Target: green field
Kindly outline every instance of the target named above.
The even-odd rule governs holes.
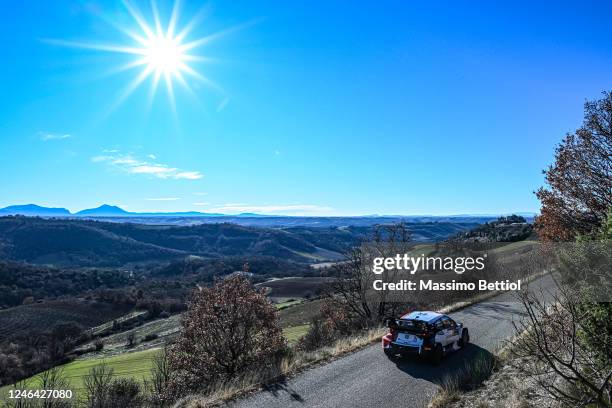
[[[99,358],[77,360],[61,366],[64,371],[64,375],[68,380],[70,384],[70,388],[77,396],[84,388],[84,378],[88,373],[90,369],[104,361],[113,371],[113,377],[131,377],[141,382],[149,378],[154,355],[159,352],[159,349],[150,349],[148,350],[121,354],[103,359]],[[296,326],[284,328],[283,333],[290,345],[293,344],[308,331],[309,325],[305,324]],[[37,375],[26,380],[25,384],[26,389],[36,389],[38,381]],[[5,399],[10,386],[6,386],[0,389],[0,401]]]
[[[103,361],[113,370],[113,377],[130,377],[135,379],[140,382],[149,377],[154,355],[158,352],[157,348],[144,351],[131,353],[127,353],[103,359],[95,359],[77,360],[61,366],[73,392],[77,395],[84,389],[84,378],[88,373],[91,368],[99,364]],[[36,375],[26,380],[26,389],[34,389],[38,388],[38,380]],[[6,398],[7,391],[12,387],[8,386],[0,389],[0,399]]]
[[[289,300],[284,300],[281,302],[274,304],[274,305],[279,311],[299,304],[303,302],[303,299],[287,299]]]
[[[288,327],[283,329],[283,333],[287,340],[290,345],[295,343],[302,337],[307,333],[310,326],[310,324],[297,325],[299,326]]]

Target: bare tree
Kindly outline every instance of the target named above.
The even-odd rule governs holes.
[[[134,346],[136,338],[136,335],[134,330],[132,330],[127,334],[126,338],[127,342],[126,347],[131,348]]]
[[[329,302],[345,312],[355,323],[365,327],[370,327],[378,324],[391,315],[395,314],[399,303],[389,301],[387,291],[372,291],[373,283],[376,276],[372,272],[372,262],[375,257],[393,257],[397,254],[402,254],[408,251],[410,247],[411,235],[406,225],[401,223],[393,225],[382,225],[376,227],[372,237],[358,248],[352,249],[347,255],[347,260],[333,266],[333,275],[336,279],[331,283],[326,295]],[[397,274],[397,270],[390,270],[386,272],[386,280],[393,281]]]
[[[610,407],[612,394],[612,370],[609,359],[602,355],[599,348],[590,347],[591,342],[601,342],[601,347],[609,350],[612,346],[609,342],[609,334],[601,328],[595,330],[587,323],[594,317],[589,315],[594,309],[585,306],[585,302],[580,293],[568,286],[562,285],[548,302],[545,295],[534,291],[521,293],[520,298],[527,315],[523,321],[514,325],[520,334],[512,351],[519,360],[515,367],[539,386],[545,396],[571,407],[580,407],[591,405]]]
[[[172,377],[172,369],[169,360],[169,356],[170,350],[167,345],[162,348],[160,352],[153,357],[153,366],[150,371],[151,375],[150,380],[146,381],[146,385],[149,390],[150,396],[150,401],[153,406],[160,407],[167,406],[172,400],[171,396],[168,394],[168,390]]]
[[[67,390],[71,388],[69,382],[64,373],[63,369],[60,367],[55,367],[43,372],[37,376],[38,384],[38,389],[45,390]],[[65,399],[46,398],[41,400],[40,408],[68,408],[73,406],[72,401]]]
[[[88,374],[84,378],[84,384],[86,399],[86,406],[90,408],[110,408],[109,392],[111,383],[113,378],[113,369],[104,362],[91,368]]]

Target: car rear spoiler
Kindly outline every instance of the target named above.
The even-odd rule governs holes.
[[[389,318],[385,320],[385,324],[388,328],[393,329],[397,329],[399,326],[397,319],[393,318]]]

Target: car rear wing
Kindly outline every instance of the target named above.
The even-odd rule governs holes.
[[[419,334],[423,334],[434,330],[433,326],[421,320],[405,319],[387,319],[387,326],[394,331],[412,333]]]

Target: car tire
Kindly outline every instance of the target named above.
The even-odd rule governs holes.
[[[469,333],[467,329],[463,329],[462,331],[462,335],[458,342],[458,344],[461,348],[462,347],[466,346],[469,342],[470,338],[469,337]]]
[[[439,365],[442,360],[444,352],[442,347],[441,344],[436,344],[436,345],[433,351],[432,350],[431,360],[434,365]]]

